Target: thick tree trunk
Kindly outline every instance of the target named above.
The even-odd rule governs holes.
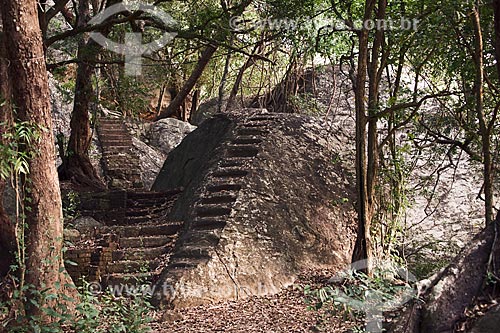
[[[12,95],[8,73],[8,63],[6,60],[7,56],[3,33],[4,32],[0,31],[0,145],[6,144],[3,137],[12,122],[11,93]],[[8,271],[11,264],[13,264],[13,252],[15,249],[15,227],[14,225],[8,216],[3,206],[3,196],[7,180],[0,178],[0,278]],[[0,19],[0,26],[1,24],[1,17]]]
[[[370,273],[371,267],[370,261],[372,257],[370,228],[372,217],[368,195],[367,170],[367,132],[366,127],[368,120],[365,103],[366,89],[366,83],[368,60],[368,55],[369,31],[363,28],[359,33],[359,49],[357,69],[355,85],[356,135],[356,184],[357,188],[358,229],[357,238],[352,258],[353,262],[364,259],[368,259],[368,265],[367,269]],[[365,4],[365,20],[370,19],[375,4],[375,0],[367,0]]]
[[[99,178],[91,162],[88,154],[92,138],[92,134],[90,126],[90,112],[93,96],[93,89],[91,79],[94,71],[94,67],[91,62],[99,51],[99,45],[92,40],[82,37],[78,49],[78,57],[81,61],[78,65],[76,77],[74,105],[70,123],[71,132],[66,153],[63,159],[63,164],[58,171],[62,180],[70,180],[74,183],[82,186],[94,188],[105,188],[104,184]],[[90,0],[79,1],[77,26],[81,27],[86,25],[90,18]]]
[[[496,271],[490,271],[498,277],[498,260],[500,253],[500,244],[498,240],[498,229],[500,225],[495,221],[473,239],[460,253],[445,270],[432,279],[421,291],[418,300],[412,302],[400,316],[398,320],[393,324],[389,332],[394,333],[433,333],[454,332],[455,325],[463,318],[463,314],[466,308],[472,305],[476,298],[481,296],[481,292],[487,283],[489,269],[496,266]]]
[[[198,80],[202,75],[205,68],[211,59],[213,55],[217,49],[217,47],[210,45],[208,45],[202,54],[198,62],[196,67],[184,85],[179,92],[171,102],[164,112],[161,113],[157,118],[157,120],[166,118],[170,117],[178,112],[182,106],[185,100],[195,85]]]
[[[18,1],[14,0],[3,0],[1,8],[11,77],[13,97],[13,102],[16,106],[18,119],[41,127],[40,140],[32,143],[23,142],[25,149],[34,154],[29,163],[30,172],[27,176],[26,184],[29,188],[28,195],[29,200],[24,203],[31,208],[26,211],[26,221],[28,225],[26,241],[27,261],[26,283],[41,291],[47,288],[49,292],[57,295],[61,291],[56,288],[57,283],[63,286],[69,281],[66,276],[60,272],[63,267],[62,249],[63,235],[63,224],[60,189],[55,164],[55,150],[51,115],[49,91],[42,38],[37,13],[37,4],[35,0]],[[43,315],[37,307],[27,305],[27,314]],[[43,304],[39,296],[31,295],[29,297]]]

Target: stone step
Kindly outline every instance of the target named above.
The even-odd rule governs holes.
[[[131,139],[130,135],[126,129],[124,128],[101,128],[98,130],[98,134],[100,139],[105,138],[109,138],[118,136],[121,137]]]
[[[225,227],[227,223],[225,220],[214,218],[197,218],[199,219],[195,219],[192,223],[192,228],[196,230],[208,230],[221,229]]]
[[[132,248],[157,247],[166,246],[173,243],[176,237],[160,235],[158,236],[150,236],[128,237],[124,237],[119,239],[119,244],[120,248]]]
[[[163,198],[173,196],[182,193],[182,189],[177,189],[165,192],[145,191],[133,191],[127,192],[127,198],[130,199],[152,199]]]
[[[119,178],[127,180],[133,180],[128,178],[130,178],[135,177],[140,180],[140,175],[136,170],[117,168],[114,164],[113,166],[108,168],[107,172],[107,176],[114,178]]]
[[[240,127],[236,129],[237,136],[263,136],[269,132],[263,129],[251,127],[250,128],[246,127]]]
[[[116,144],[123,143],[132,144],[132,140],[131,136],[124,133],[122,134],[108,135],[101,135],[100,138],[101,142],[108,144]]]
[[[183,246],[178,249],[175,252],[170,258],[170,259],[169,263],[173,262],[177,260],[188,259],[203,259],[208,260],[212,258],[209,254],[209,248],[205,247],[195,246]]]
[[[158,217],[152,216],[134,216],[132,217],[124,217],[124,219],[118,222],[117,221],[117,225],[127,225],[134,226],[138,224],[153,223],[157,221]]]
[[[237,184],[228,183],[224,184],[209,185],[206,188],[207,191],[212,193],[225,192],[236,192],[240,190],[241,190],[242,186],[241,184]]]
[[[139,161],[134,160],[132,157],[128,156],[117,156],[109,158],[105,158],[105,162],[107,165],[111,165],[124,166],[128,168],[134,167],[137,168],[139,167]],[[139,173],[137,169],[135,170],[129,170],[138,173]]]
[[[220,169],[213,172],[211,174],[212,177],[221,178],[239,178],[244,177],[248,175],[248,171],[240,169],[232,168],[223,168],[225,169]]]
[[[203,204],[229,204],[233,203],[237,200],[237,196],[231,195],[214,195],[210,196],[205,196],[201,198],[200,203]]]
[[[121,118],[99,118],[98,121],[99,124],[102,125],[106,125],[117,124],[124,125],[123,121],[125,120]]]
[[[169,207],[159,206],[151,206],[149,207],[128,207],[125,214],[126,217],[133,217],[150,216],[154,217],[154,216],[158,217]]]
[[[259,150],[255,147],[252,145],[231,145],[227,146],[227,151],[226,155],[229,157],[254,157],[258,154]]]
[[[126,146],[105,146],[104,144],[103,149],[103,156],[106,156],[120,154],[126,154],[131,150],[131,146],[130,145]]]
[[[171,260],[167,267],[167,269],[170,274],[172,270],[192,269],[198,267],[198,265],[206,263],[209,259],[210,258],[177,258],[179,259]]]
[[[117,261],[120,260],[152,260],[171,251],[174,244],[172,244],[165,246],[145,248],[137,248],[122,249],[113,251],[112,256],[113,260]]]
[[[273,121],[279,118],[281,116],[279,115],[265,114],[267,115],[263,115],[253,116],[247,119],[250,121]]]
[[[268,122],[264,122],[256,121],[254,122],[248,122],[241,125],[239,125],[243,128],[258,128],[270,126]]]
[[[107,159],[124,158],[124,157],[129,158],[130,155],[126,152],[122,152],[118,151],[119,152],[109,152],[103,151],[103,155],[102,153],[103,158]]]
[[[114,291],[121,291],[125,294],[127,290],[126,287],[131,286],[143,284],[148,284],[152,281],[154,276],[152,272],[139,272],[137,273],[119,273],[103,274],[101,277],[103,287],[107,287],[109,286],[113,287]]]
[[[247,165],[251,162],[252,158],[253,157],[247,158],[240,158],[236,157],[234,158],[230,158],[226,157],[220,162],[219,166],[224,168],[229,167],[243,167]]]
[[[98,128],[98,131],[99,135],[106,134],[113,134],[128,133],[128,132],[125,126],[121,126],[113,124],[100,124]]]
[[[162,235],[167,236],[175,235],[182,228],[184,224],[183,222],[168,222],[170,223],[156,224],[148,224],[128,226],[120,226],[120,225],[105,227],[101,228],[102,232],[115,234],[121,237],[129,237],[152,236],[158,236]]]
[[[171,197],[161,197],[160,198],[156,198],[134,199],[127,199],[127,207],[130,208],[139,208],[158,207],[162,207],[167,205],[173,202],[175,198]]]
[[[160,263],[160,260],[156,259],[157,260],[145,261],[136,261],[124,260],[112,262],[107,265],[105,269],[107,274],[118,273],[135,273],[152,271],[156,269]]]
[[[183,243],[182,241],[183,246],[192,247],[210,247],[215,246],[219,243],[220,237],[216,234],[216,230],[191,230],[183,236]]]
[[[227,216],[231,214],[232,209],[227,207],[221,206],[200,206],[196,207],[196,215],[199,217],[212,217]]]
[[[233,144],[240,145],[256,145],[261,143],[262,141],[262,139],[256,138],[254,137],[242,136],[241,137],[237,137],[231,140],[232,145]]]
[[[103,149],[106,149],[118,147],[131,147],[132,145],[132,140],[121,139],[113,140],[105,139],[101,139],[101,142]]]

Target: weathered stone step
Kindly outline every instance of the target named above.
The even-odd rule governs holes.
[[[266,130],[257,128],[249,127],[251,128],[245,127],[239,127],[241,128],[237,128],[236,131],[238,136],[264,136],[267,132]]]
[[[198,206],[196,209],[196,213],[198,217],[209,217],[226,216],[230,215],[232,209],[227,207],[219,206]]]
[[[267,114],[269,115],[253,116],[247,119],[253,121],[273,121],[279,118],[280,116],[281,115],[277,115]]]
[[[129,155],[125,152],[119,152],[121,151],[115,152],[109,152],[103,151],[103,157],[106,159],[111,159],[127,157],[128,159]]]
[[[123,125],[123,119],[121,118],[113,118],[105,117],[107,118],[101,117],[103,118],[99,118],[98,121],[100,125],[109,125],[116,124]]]
[[[158,257],[171,251],[174,244],[172,244],[165,246],[146,248],[135,248],[123,249],[117,250],[112,252],[112,258],[114,261],[123,260],[153,260]]]
[[[113,273],[131,273],[151,271],[157,268],[160,262],[157,258],[156,260],[146,261],[136,261],[124,260],[112,262],[107,265],[106,269],[106,273],[110,274]]]
[[[168,271],[169,270],[174,269],[192,269],[197,267],[198,265],[206,263],[211,259],[209,258],[175,258],[171,260],[167,266]]]
[[[261,143],[262,141],[262,139],[251,137],[241,136],[243,137],[237,137],[232,140],[231,141],[232,144],[243,145],[256,145]]]
[[[158,207],[167,205],[176,199],[173,197],[160,197],[159,198],[155,198],[133,199],[127,199],[127,207],[134,208]]]
[[[219,243],[220,237],[213,231],[217,230],[191,230],[188,234],[184,235],[183,246],[192,247],[210,247],[215,246]]]
[[[128,147],[132,146],[132,140],[122,139],[112,139],[114,140],[106,139],[101,139],[101,143],[103,147],[103,149],[107,149],[119,147]]]
[[[126,132],[128,133],[125,127],[123,125],[122,127],[114,125],[107,125],[109,124],[103,125],[102,124],[98,127],[98,131],[99,135],[114,134],[120,134]]]
[[[119,273],[103,274],[101,277],[103,286],[105,287],[112,286],[114,291],[117,292],[121,291],[125,294],[127,290],[126,286],[131,286],[150,283],[153,279],[153,272],[138,272],[136,273]]]
[[[200,203],[203,204],[228,204],[233,203],[237,200],[237,196],[231,195],[215,195],[213,196],[206,196],[202,198],[201,197]]]
[[[138,200],[147,199],[153,199],[169,197],[175,195],[182,193],[182,189],[177,189],[165,192],[145,191],[133,191],[127,192],[127,198],[130,199]]]
[[[207,186],[206,190],[209,192],[213,193],[231,191],[237,191],[241,190],[242,186],[243,185],[239,184],[225,183],[227,184],[223,184],[211,185]]]
[[[140,174],[135,170],[118,168],[116,165],[109,166],[107,171],[107,175],[113,178],[119,178],[131,181],[134,179],[130,179],[135,176],[138,179],[140,179]]]
[[[212,177],[221,178],[239,178],[244,177],[248,175],[248,171],[239,169],[235,169],[228,168],[224,169],[220,169],[215,171],[211,174]]]
[[[147,207],[131,207],[127,208],[125,215],[127,217],[131,217],[150,216],[159,216],[159,214],[165,211],[168,207],[158,206],[150,206],[149,208]]]
[[[224,168],[229,167],[242,167],[247,165],[251,162],[252,158],[253,157],[247,158],[237,158],[239,157],[229,158],[227,157],[221,161],[219,165],[219,166]]]
[[[212,258],[209,254],[209,248],[205,247],[195,246],[182,246],[181,248],[177,249],[175,253],[170,257],[170,259],[169,263],[174,262],[177,260],[188,259],[203,259],[208,260]]]
[[[128,153],[131,149],[131,147],[129,146],[107,146],[103,145],[103,154],[104,156],[115,155],[121,153]]]
[[[124,237],[119,239],[119,244],[120,248],[137,248],[152,247],[156,247],[165,246],[173,243],[175,237],[169,236],[158,235],[160,236],[151,236],[129,237]]]
[[[184,223],[182,222],[168,222],[170,223],[156,224],[148,224],[128,226],[113,226],[101,228],[103,232],[116,234],[121,237],[130,237],[151,236],[155,236],[164,235],[168,236],[175,235],[182,227]]]
[[[254,157],[258,154],[259,150],[255,147],[252,145],[241,145],[233,146],[235,145],[231,145],[227,147],[227,153],[226,153],[228,157]]]
[[[124,217],[124,219],[115,223],[118,225],[127,225],[134,226],[138,224],[143,224],[156,222],[159,217],[153,216],[134,216],[132,217]]]
[[[105,140],[114,141],[123,139],[124,140],[131,141],[130,139],[130,135],[121,131],[115,131],[117,132],[100,133],[100,138],[101,140]]]
[[[260,128],[269,126],[269,123],[265,122],[247,122],[249,123],[245,123],[239,126],[243,127],[241,128]]]
[[[223,220],[215,218],[200,218],[202,219],[197,219],[193,221],[192,226],[193,229],[200,230],[208,230],[221,229],[225,227],[227,223],[225,220]]]

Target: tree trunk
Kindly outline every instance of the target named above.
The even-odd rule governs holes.
[[[498,276],[498,259],[500,255],[500,245],[497,234],[500,225],[495,221],[471,240],[467,245],[442,272],[427,280],[428,285],[422,285],[418,299],[411,301],[399,318],[388,331],[392,333],[434,333],[453,332],[457,322],[464,319],[464,312],[467,307],[471,306],[478,297],[484,297],[483,289],[488,285],[488,272]]]
[[[230,50],[229,50],[227,55],[226,58],[223,73],[219,87],[218,95],[218,99],[217,112],[221,113],[223,110],[224,106],[224,102],[225,90],[230,67],[232,54]],[[230,45],[233,46],[234,36],[235,35],[231,34],[230,41]]]
[[[264,43],[264,35],[255,47],[252,53],[252,56],[249,57],[245,63],[240,69],[237,76],[230,93],[226,106],[226,110],[230,110],[234,106],[236,97],[244,75],[245,71],[251,67],[256,64],[256,60],[253,55],[259,54],[262,52]]]
[[[476,114],[479,124],[482,143],[483,168],[485,203],[485,220],[486,226],[490,225],[493,220],[493,175],[492,173],[493,169],[491,149],[491,137],[487,119],[484,109],[484,78],[483,41],[482,30],[480,21],[479,4],[477,1],[474,7],[472,16],[474,29],[475,47],[474,55],[476,68],[475,90],[476,100]]]
[[[367,134],[366,127],[368,120],[366,112],[365,95],[368,60],[369,31],[364,28],[359,32],[359,49],[357,71],[355,81],[355,100],[356,122],[356,181],[357,191],[358,229],[357,238],[352,258],[353,262],[364,259],[368,259],[368,265],[367,269],[369,273],[371,269],[370,259],[372,259],[370,230],[371,224],[372,214],[369,203],[367,181]],[[365,12],[364,16],[365,20],[370,19],[375,4],[375,0],[367,0],[365,4]]]
[[[198,62],[196,67],[184,85],[179,92],[171,102],[164,112],[161,113],[157,118],[157,120],[167,118],[177,113],[180,109],[184,101],[192,90],[196,83],[203,73],[204,70],[207,65],[215,52],[218,48],[216,46],[208,45],[202,54]]]
[[[92,134],[90,126],[90,112],[93,95],[93,89],[91,79],[94,71],[94,67],[91,62],[96,56],[100,49],[99,45],[92,40],[88,41],[88,38],[83,37],[79,43],[77,56],[80,61],[78,65],[76,77],[74,104],[70,124],[71,132],[66,153],[63,159],[63,164],[59,170],[60,177],[64,180],[70,180],[76,184],[87,187],[100,189],[105,188],[104,184],[99,178],[90,160],[88,153],[92,138]],[[82,27],[86,25],[90,18],[90,0],[79,1],[77,26]]]
[[[39,291],[45,290],[56,295],[60,293],[56,286],[63,286],[69,281],[66,275],[61,273],[63,266],[62,250],[63,236],[63,222],[60,189],[55,164],[55,150],[52,124],[48,81],[41,33],[37,13],[37,2],[33,0],[18,1],[14,0],[3,0],[1,8],[10,70],[13,98],[13,102],[16,107],[18,120],[41,126],[40,141],[24,142],[24,147],[27,152],[35,153],[29,161],[30,172],[27,176],[26,184],[29,188],[27,195],[29,199],[25,203],[29,208],[26,212],[26,221],[28,225],[26,241],[27,260],[26,282]],[[40,309],[31,304],[26,309],[28,314],[43,315]],[[44,303],[38,295],[29,295],[28,298]]]
[[[6,60],[7,56],[6,51],[6,47],[4,43],[4,36],[2,31],[0,31],[0,145],[6,144],[3,137],[12,122],[11,94],[12,95],[8,73],[8,63]],[[0,264],[0,278],[8,271],[11,264],[13,264],[13,252],[15,249],[15,229],[14,225],[8,216],[3,206],[3,196],[5,188],[7,184],[5,179],[0,179]],[[0,26],[2,21],[0,16]]]

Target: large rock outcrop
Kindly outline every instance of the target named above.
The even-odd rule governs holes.
[[[350,261],[355,238],[356,225],[351,175],[346,172],[334,148],[336,144],[316,119],[304,116],[265,113],[249,109],[226,115],[218,115],[206,121],[171,152],[153,186],[153,190],[164,191],[180,188],[185,189],[170,213],[170,219],[184,222],[184,226],[166,269],[162,273],[156,288],[155,301],[160,304],[181,307],[227,299],[274,293],[284,286],[290,285],[301,270],[309,268],[344,268]]]

